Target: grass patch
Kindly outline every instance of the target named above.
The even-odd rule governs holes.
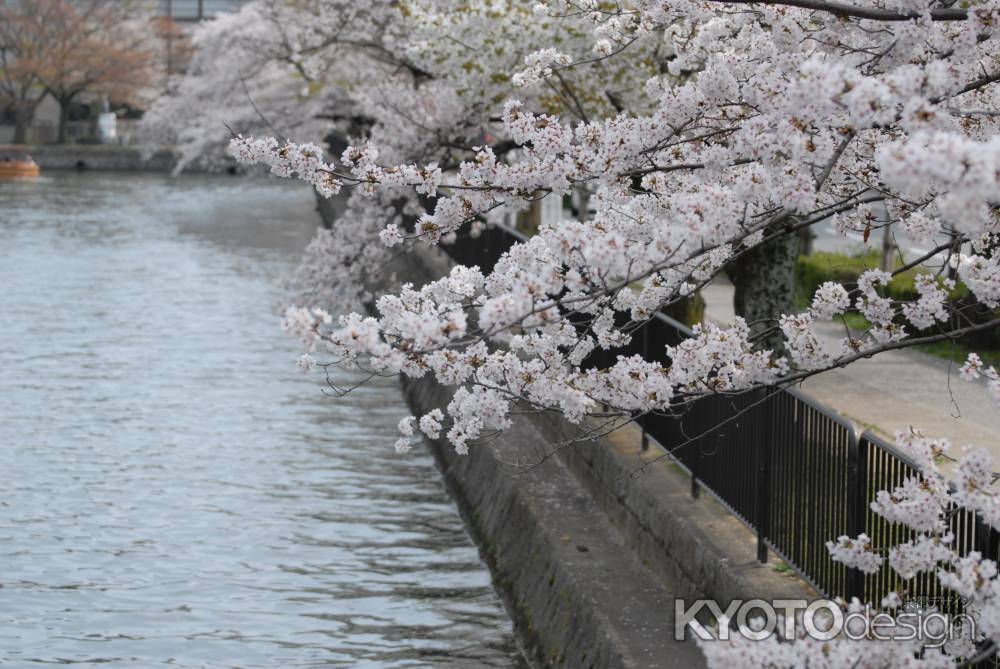
[[[976,352],[987,365],[1000,367],[1000,349],[990,349],[972,348],[959,341],[945,341],[916,346],[917,350],[958,363],[964,363],[970,353]]]
[[[913,346],[912,348],[921,352],[961,364],[967,360],[969,353],[976,352],[987,365],[1000,367],[1000,348],[984,349],[980,347],[972,347],[959,340],[950,340]],[[864,316],[854,311],[843,315],[842,317],[848,328],[857,333],[866,331],[871,325]]]

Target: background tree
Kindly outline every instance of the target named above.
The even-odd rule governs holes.
[[[171,17],[167,16],[158,16],[151,21],[151,30],[155,40],[151,46],[153,51],[157,70],[162,77],[162,84],[158,83],[163,94],[168,94],[174,91],[180,78],[189,68],[194,51],[188,32],[184,30],[180,24]]]
[[[46,28],[57,8],[55,3],[45,2],[23,2],[14,4],[0,3],[0,105],[8,107],[13,111],[15,123],[14,143],[24,143],[27,139],[27,132],[38,106],[48,93],[38,76],[52,55],[51,44]]]
[[[136,10],[128,3],[111,3],[94,0],[75,2],[68,0],[38,0],[36,4],[44,8],[47,15],[43,35],[49,46],[48,54],[37,74],[38,78],[60,106],[57,141],[63,143],[67,138],[67,125],[71,106],[84,91],[106,96],[120,103],[136,102],[152,83],[154,64],[149,16]]]

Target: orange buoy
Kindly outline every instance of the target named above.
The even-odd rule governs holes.
[[[20,156],[0,155],[0,179],[10,179],[31,178],[39,176],[40,172],[39,166],[29,155],[25,154]]]

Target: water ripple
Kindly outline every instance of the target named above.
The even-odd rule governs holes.
[[[60,664],[142,667],[520,667],[506,618],[483,566],[425,453],[399,458],[391,452],[396,420],[406,411],[392,382],[372,384],[338,401],[321,396],[317,380],[294,371],[295,344],[281,336],[273,311],[279,278],[311,235],[316,221],[310,194],[277,182],[87,174],[49,176],[36,183],[0,184],[0,445],[3,450],[0,511],[0,664],[14,667]]]

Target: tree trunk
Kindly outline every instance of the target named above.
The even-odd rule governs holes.
[[[14,144],[23,144],[27,143],[27,137],[28,129],[33,119],[34,113],[34,108],[27,109],[22,107],[16,107],[14,114],[15,123],[13,141]]]
[[[58,128],[57,143],[61,144],[65,144],[67,140],[67,132],[69,112],[72,100],[72,98],[67,99],[59,99],[60,110],[58,124]]]
[[[774,327],[773,331],[757,339],[762,347],[780,353],[783,349],[783,337],[776,328],[778,319],[781,315],[795,313],[795,274],[800,242],[798,234],[783,234],[776,239],[768,241],[751,250],[729,265],[726,271],[734,286],[734,307],[736,314],[743,317],[750,326],[752,335],[758,335]]]
[[[579,205],[578,208],[578,220],[585,223],[589,218],[589,212],[590,194],[586,187],[582,185],[577,187],[577,193]]]
[[[878,214],[878,218],[879,224],[883,226],[882,243],[880,261],[880,270],[890,272],[895,268],[895,261],[894,254],[897,249],[889,219],[888,211],[884,204],[880,202],[874,205]]]
[[[804,255],[808,255],[812,254],[816,235],[811,225],[800,229],[799,234],[799,254]]]
[[[880,267],[881,271],[892,272],[895,266],[895,259],[894,254],[896,249],[896,245],[892,236],[892,231],[888,223],[885,223],[883,230],[880,263]]]

